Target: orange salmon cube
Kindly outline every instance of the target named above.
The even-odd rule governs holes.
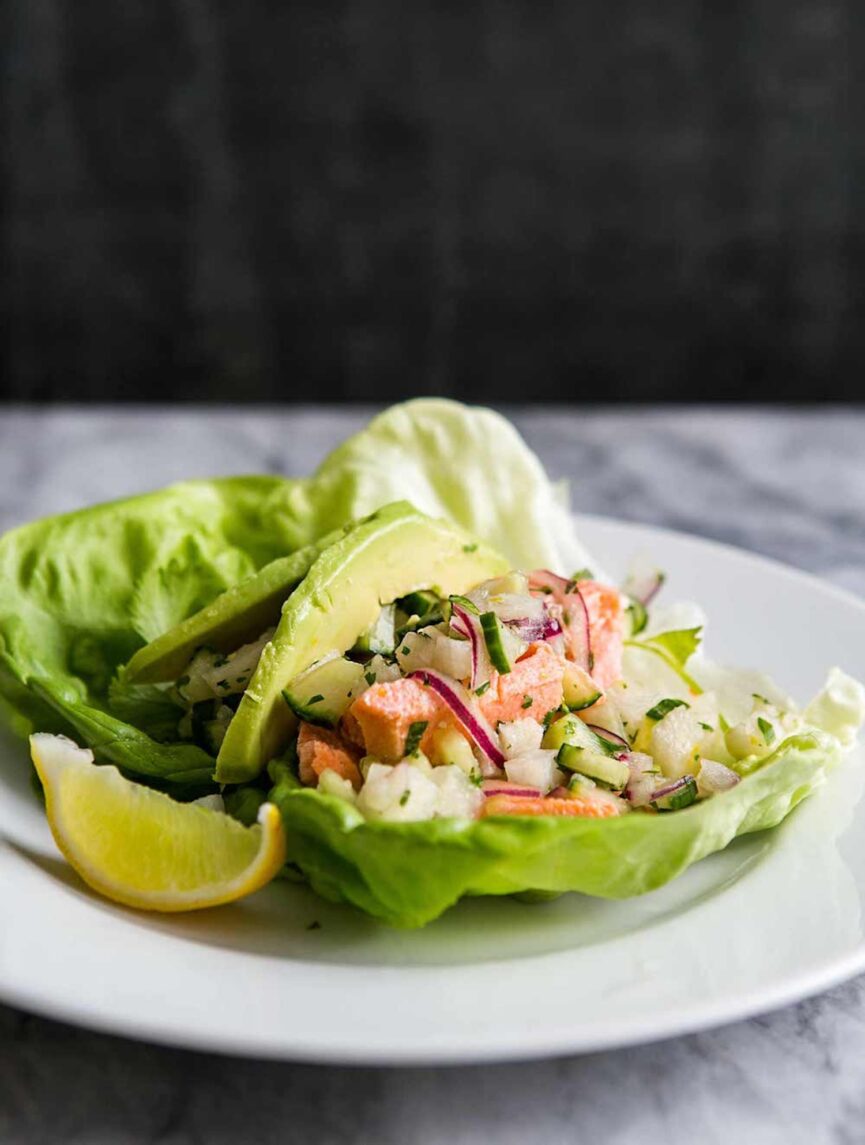
[[[420,750],[426,752],[435,729],[444,726],[453,726],[460,730],[460,726],[434,690],[417,679],[404,678],[399,680],[373,685],[354,701],[347,714],[346,725],[360,731],[366,752],[382,762],[394,763],[404,758],[406,739],[412,724],[423,721],[428,724],[420,743]],[[354,730],[352,738],[358,733]]]
[[[578,586],[588,612],[593,660],[591,675],[603,690],[621,678],[624,640],[624,613],[620,594],[612,587],[593,581],[581,581]]]
[[[524,797],[497,794],[486,798],[481,810],[481,817],[509,815],[538,816],[573,816],[597,818],[614,817],[620,813],[616,805],[611,801],[593,799],[585,796],[560,798]]]
[[[534,642],[514,665],[511,672],[501,675],[494,673],[488,690],[480,697],[479,702],[482,713],[493,726],[502,721],[508,722],[529,717],[541,722],[548,711],[562,705],[563,662],[548,645]]]
[[[357,754],[336,732],[301,721],[298,737],[297,746],[299,762],[299,773],[301,782],[308,786],[315,786],[322,773],[327,770],[333,771],[343,778],[349,780],[356,791],[362,786],[362,778],[358,766]]]

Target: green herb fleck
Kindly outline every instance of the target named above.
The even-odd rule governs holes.
[[[308,699],[307,704],[313,704],[321,702],[324,700],[324,696],[321,694],[316,694]]]
[[[461,546],[464,553],[472,553],[478,550],[478,543],[472,543]]]
[[[713,732],[714,728],[706,722],[698,721],[700,726],[704,731],[709,732]]]
[[[524,695],[521,706],[523,710],[530,708],[534,702],[532,695]]]
[[[480,771],[475,770],[469,775],[469,779],[472,784],[477,787],[481,787],[483,780],[483,778]]]
[[[411,722],[406,737],[404,749],[404,756],[411,756],[416,755],[422,738],[428,726],[428,721],[423,720]]]
[[[767,746],[771,745],[776,737],[775,727],[768,721],[761,717],[758,717],[757,723]]]
[[[593,575],[591,570],[587,568],[581,568],[572,574],[567,586],[567,591],[571,592],[578,586],[579,582],[593,579]]]
[[[671,711],[680,706],[690,707],[685,701],[675,698],[668,698],[662,700],[646,713],[647,718],[654,721],[659,721]]]
[[[752,698],[768,706],[770,705],[770,701],[765,697],[757,693],[752,693]]]
[[[488,680],[475,689],[475,695],[482,696],[489,688],[491,682]]]
[[[401,807],[406,805],[408,803],[411,793],[410,789],[406,789],[402,794],[399,800],[399,804]]]
[[[376,673],[372,671],[367,671],[364,673],[364,677],[368,685],[371,686],[375,683],[376,679]]]

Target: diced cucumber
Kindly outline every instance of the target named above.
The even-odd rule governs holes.
[[[501,674],[510,673],[512,666],[506,647],[502,623],[493,611],[483,613],[480,617],[480,623],[490,660],[495,670]]]
[[[611,755],[613,749],[611,745],[603,741],[593,732],[586,725],[577,715],[567,714],[558,718],[547,728],[542,741],[542,748],[557,749],[564,744],[586,749],[604,755]]]
[[[686,807],[695,802],[698,795],[696,780],[690,774],[683,777],[684,782],[674,791],[653,801],[653,806],[659,811],[675,811]]]
[[[395,649],[396,643],[395,621],[396,607],[393,603],[383,606],[375,623],[372,627],[358,638],[355,644],[355,650],[364,653],[372,653],[392,655]]]
[[[559,766],[569,771],[579,773],[602,783],[616,790],[622,790],[629,780],[630,770],[626,762],[592,750],[565,743],[559,749],[556,759]]]
[[[603,694],[598,688],[591,676],[578,665],[566,660],[563,678],[563,702],[570,711],[579,711],[591,706],[599,701]]]
[[[295,678],[282,692],[284,699],[299,718],[311,723],[331,727],[335,725],[348,708],[354,697],[365,688],[364,667],[343,657],[333,657],[317,664]]]
[[[434,592],[426,590],[419,590],[408,594],[397,602],[401,610],[408,616],[416,616],[423,618],[431,611],[440,609],[441,600]]]

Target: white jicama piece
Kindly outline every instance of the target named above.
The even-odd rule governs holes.
[[[530,718],[526,718],[510,722],[502,722],[498,727],[499,738],[505,758],[513,758],[540,749],[543,732],[543,728],[537,721]]]
[[[719,762],[709,759],[701,759],[698,768],[696,776],[698,795],[703,798],[732,788],[739,782],[740,778],[737,773]]]
[[[546,795],[556,784],[556,751],[539,750],[532,753],[516,757],[505,762],[505,772],[510,782],[537,788]]]

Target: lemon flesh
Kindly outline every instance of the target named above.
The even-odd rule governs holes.
[[[45,792],[47,816],[56,844],[77,873],[94,889],[114,900],[139,909],[170,912],[199,909],[233,901],[262,887],[276,874],[285,861],[285,839],[280,815],[274,804],[264,803],[259,812],[258,823],[248,828],[224,813],[190,803],[180,804],[168,796],[125,779],[114,766],[94,764],[92,752],[61,736],[37,733],[30,738],[32,758]]]

